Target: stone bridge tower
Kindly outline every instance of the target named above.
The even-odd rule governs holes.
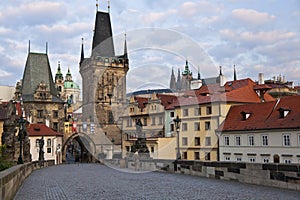
[[[105,135],[107,140],[112,141],[117,145],[121,143],[121,131],[118,126],[119,118],[123,109],[123,107],[126,101],[126,75],[129,68],[129,62],[127,52],[126,39],[125,37],[124,50],[124,55],[115,55],[114,44],[110,18],[110,14],[105,12],[97,11],[96,16],[91,57],[89,58],[84,58],[84,47],[82,43],[80,66],[80,72],[82,77],[83,99],[83,121],[95,123],[95,135],[98,134]]]

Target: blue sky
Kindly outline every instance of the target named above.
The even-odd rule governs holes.
[[[233,64],[237,67],[238,78],[250,78],[257,81],[258,73],[263,72],[267,80],[282,73],[288,80],[294,81],[297,86],[300,82],[300,0],[264,0],[191,1],[173,0],[148,1],[144,0],[111,0],[111,17],[115,39],[116,52],[121,54],[123,50],[124,33],[127,33],[130,67],[128,74],[128,92],[146,87],[168,87],[171,70],[184,69],[185,59],[189,59],[191,68],[195,77],[199,68],[202,77],[209,77],[218,75],[218,66],[222,66],[228,81],[233,79]],[[78,65],[80,54],[81,38],[84,37],[85,53],[87,58],[90,53],[96,8],[94,0],[82,1],[83,0],[63,1],[53,0],[49,1],[33,0],[11,0],[1,2],[0,9],[0,85],[14,85],[22,76],[28,52],[28,40],[31,40],[31,52],[45,52],[46,41],[48,44],[48,49],[52,73],[56,72],[58,60],[60,61],[64,74],[70,66],[74,80],[80,84],[81,80]],[[99,10],[107,11],[107,1],[99,0]]]

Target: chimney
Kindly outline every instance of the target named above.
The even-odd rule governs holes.
[[[259,79],[258,84],[261,85],[259,84],[264,84],[264,74],[263,73],[259,73],[258,77],[259,75]]]

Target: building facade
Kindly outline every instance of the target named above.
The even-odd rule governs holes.
[[[277,100],[277,101],[246,105],[235,106],[231,108],[225,120],[218,129],[217,133],[220,139],[219,150],[220,148],[220,161],[254,162],[257,163],[300,163],[300,111],[299,106],[300,98],[298,95],[293,97],[285,97]]]

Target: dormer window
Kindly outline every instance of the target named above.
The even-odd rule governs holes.
[[[246,120],[250,117],[251,113],[249,112],[242,111],[241,113],[243,121],[244,120]]]
[[[284,118],[288,115],[291,110],[289,109],[280,108],[278,109],[279,113],[279,117],[281,118]]]

